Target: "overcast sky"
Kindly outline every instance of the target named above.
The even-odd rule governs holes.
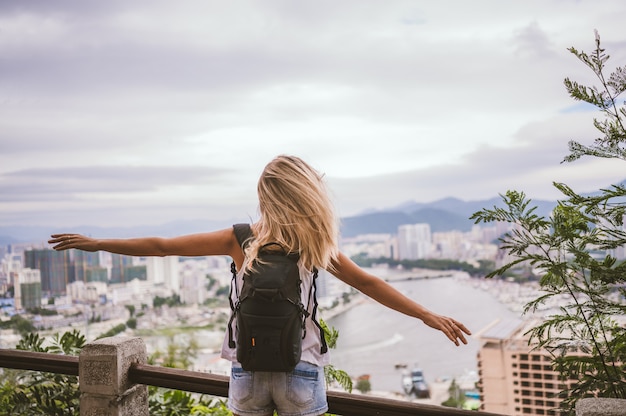
[[[598,135],[591,121],[600,114],[572,101],[562,85],[565,77],[595,85],[591,72],[566,49],[571,46],[591,52],[596,28],[610,57],[609,68],[626,65],[626,2],[621,0],[457,1],[344,0],[340,1],[163,1],[35,1],[1,0],[0,5],[0,225],[45,225],[69,227],[85,224],[121,226],[164,223],[181,219],[227,220],[231,218],[256,217],[256,181],[265,163],[282,153],[299,155],[326,175],[340,215],[348,216],[373,208],[387,208],[410,200],[428,202],[450,196],[471,200],[494,197],[508,189],[522,190],[534,199],[558,199],[552,181],[564,182],[583,192],[626,180],[626,165],[621,161],[588,159],[561,165],[569,139],[591,144]]]

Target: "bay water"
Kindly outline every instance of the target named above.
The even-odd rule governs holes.
[[[345,371],[354,378],[369,374],[372,391],[402,392],[402,373],[415,367],[421,368],[428,383],[438,380],[464,377],[477,370],[477,356],[479,344],[476,334],[498,319],[520,318],[519,312],[513,312],[488,291],[481,289],[486,279],[471,279],[457,274],[450,277],[399,281],[391,284],[407,296],[436,313],[450,316],[463,323],[475,335],[469,337],[467,345],[456,346],[441,332],[424,325],[421,321],[399,313],[367,299],[338,315],[328,319],[327,323],[340,331],[337,347],[331,350],[333,366]]]

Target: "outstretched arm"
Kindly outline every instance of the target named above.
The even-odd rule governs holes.
[[[436,314],[405,296],[386,282],[381,279],[366,272],[345,255],[340,253],[336,262],[333,263],[334,269],[333,273],[336,277],[380,303],[392,309],[412,317],[420,319],[427,325],[435,329],[440,330],[453,342],[458,346],[460,342],[468,344],[464,334],[471,335],[471,333],[464,325],[452,318]]]
[[[122,239],[97,239],[78,234],[54,234],[48,242],[53,245],[54,250],[77,249],[90,252],[101,251],[133,256],[166,256],[170,255],[191,256],[224,255],[230,255],[240,265],[243,256],[233,232],[232,228],[212,232],[188,235],[170,238],[151,237]]]

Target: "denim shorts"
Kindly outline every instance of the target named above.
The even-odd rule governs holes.
[[[239,363],[233,363],[231,371],[228,402],[229,409],[236,414],[242,416],[272,416],[275,409],[279,416],[318,416],[323,414],[328,410],[324,372],[323,368],[307,362],[301,361],[291,373],[281,372],[251,372],[243,370]]]

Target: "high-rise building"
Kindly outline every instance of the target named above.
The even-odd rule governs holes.
[[[24,268],[17,275],[15,285],[15,306],[16,310],[37,308],[41,307],[42,294],[41,281],[41,275],[39,270],[34,269]]]
[[[426,223],[421,223],[417,224],[409,224],[398,226],[398,258],[401,260],[413,260],[426,258],[430,254],[432,242],[430,225]]]
[[[528,343],[528,338],[525,334],[534,323],[515,320],[497,322],[479,334],[480,346],[478,359],[479,379],[479,388],[481,395],[481,411],[514,416],[531,415],[559,415],[560,393],[565,387],[558,373],[552,366],[552,356],[546,351],[535,349]]]
[[[123,283],[127,282],[131,280],[128,275],[127,267],[133,266],[133,258],[130,256],[115,254],[111,254],[111,274],[110,283]]]
[[[94,282],[102,282],[106,284],[108,281],[108,270],[103,267],[96,267],[98,266],[89,268],[85,272],[85,283]]]
[[[58,251],[50,249],[33,249],[24,251],[24,267],[32,269],[36,269],[40,270],[41,276],[41,289],[44,293],[48,293],[53,295],[64,294],[68,283],[74,280],[74,268],[71,260],[69,251]]]
[[[99,268],[100,264],[98,252],[87,252],[79,250],[73,250],[73,258],[75,269],[75,281],[89,282],[88,277],[90,270],[95,268]]]

